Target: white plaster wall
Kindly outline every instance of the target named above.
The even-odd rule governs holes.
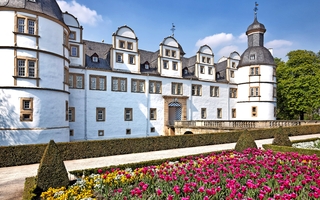
[[[237,120],[273,120],[277,119],[274,117],[274,111],[275,103],[261,102],[254,102],[250,103],[238,103],[237,106]],[[252,115],[251,110],[252,112],[252,106],[257,106],[258,113],[256,118],[251,116]]]
[[[118,35],[121,36],[135,39],[136,37],[134,33],[135,32],[132,32],[129,28],[125,27],[121,27],[117,32]]]
[[[167,37],[163,43],[168,46],[177,47],[178,47],[178,44],[173,38],[169,37],[168,39]]]
[[[64,27],[59,24],[55,22],[45,18],[41,17],[39,17],[38,24],[39,31],[38,33],[40,37],[39,40],[39,49],[48,51],[61,55],[63,55],[63,41]]]
[[[208,54],[212,54],[212,52],[210,48],[206,46],[204,46],[199,50],[203,53]]]
[[[80,28],[70,27],[69,26],[70,31],[71,31],[75,32],[76,36],[75,35],[75,40],[71,39],[68,40],[72,43],[73,42],[75,42],[80,43],[81,41],[81,29]]]
[[[14,33],[14,26],[13,24],[15,15],[13,11],[0,11],[0,25],[1,29],[0,34],[0,46],[14,46],[14,36],[13,31]],[[4,19],[6,20],[3,20]]]
[[[161,59],[162,76],[173,77],[181,77],[181,64],[180,60],[171,59],[169,58],[164,58],[166,59]],[[164,69],[163,66],[163,60],[164,60],[168,61],[168,65],[169,65],[168,69]],[[173,70],[173,62],[177,62],[178,66],[178,70]]]
[[[138,57],[138,53],[132,52],[129,53],[125,51],[115,50],[114,52],[113,50],[113,55],[115,59],[114,58],[113,68],[117,70],[121,70],[133,72],[139,72],[139,67],[140,65]],[[123,63],[116,62],[116,53],[122,53],[123,55]],[[128,63],[129,61],[129,54],[131,55],[135,55],[135,64],[133,65]]]
[[[216,71],[214,66],[205,64],[195,64],[197,65],[196,69],[199,71],[197,72],[199,76],[198,75],[199,79],[204,80],[215,81],[215,77]],[[202,66],[204,66],[205,71],[204,74],[200,73],[201,67]],[[212,74],[209,74],[209,67],[212,67]]]
[[[43,53],[39,53],[39,71],[40,83],[40,87],[45,88],[51,88],[56,89],[63,90],[64,72],[64,60],[61,58],[48,54]]]
[[[70,26],[79,27],[79,24],[76,18],[70,14],[66,13],[64,13],[63,16],[64,21],[66,25]]]
[[[65,119],[65,101],[67,101],[69,96],[67,93],[45,90],[30,89],[26,90],[22,88],[20,89],[0,89],[0,102],[1,100],[0,108],[1,118],[0,127],[8,130],[0,130],[0,145],[24,144],[35,143],[40,143],[43,141],[47,142],[51,139],[65,142],[69,141],[69,133],[68,129],[69,123]],[[20,122],[20,97],[33,97],[33,122]],[[55,139],[56,135],[60,138]],[[18,129],[24,129],[23,131]]]
[[[29,144],[33,144],[38,143],[36,144],[47,143],[51,141],[49,140],[53,140],[56,142],[69,142],[69,128],[56,128],[58,129],[40,130],[35,130],[31,131],[27,130],[10,130],[0,131],[1,138],[0,141],[0,146],[21,145]]]
[[[14,78],[11,76],[14,76],[14,51],[11,49],[0,49],[0,59],[1,63],[0,68],[1,73],[0,74],[0,86],[13,86],[14,84]]]
[[[135,39],[125,38],[120,37],[116,37],[116,48],[119,50],[123,50],[131,52],[137,52],[137,41]],[[132,49],[123,48],[119,48],[120,39],[122,41],[131,42],[132,44]],[[127,47],[126,45],[125,47]]]

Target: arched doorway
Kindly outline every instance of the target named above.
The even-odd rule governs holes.
[[[169,124],[172,125],[173,125],[175,120],[181,120],[182,110],[181,104],[177,102],[172,102],[168,104],[169,108]]]

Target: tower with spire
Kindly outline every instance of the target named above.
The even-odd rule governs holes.
[[[243,114],[239,116],[239,120],[272,120],[276,119],[275,111],[276,109],[276,83],[275,70],[276,66],[272,54],[268,49],[264,47],[264,34],[266,30],[265,26],[258,21],[257,12],[258,8],[256,7],[259,5],[255,2],[254,15],[254,21],[247,29],[246,33],[248,40],[248,47],[241,56],[241,58],[238,67],[238,94],[237,111]]]

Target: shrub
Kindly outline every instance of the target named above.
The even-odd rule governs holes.
[[[53,140],[51,140],[46,148],[42,158],[38,169],[37,180],[37,187],[44,191],[48,190],[50,187],[54,187],[54,188],[66,186],[69,184],[68,174],[62,159],[61,159],[58,148],[56,144]]]
[[[242,134],[240,136],[237,142],[235,147],[235,151],[241,152],[246,149],[249,148],[257,148],[257,146],[252,135],[247,131],[249,130],[244,130]]]
[[[21,199],[25,200],[29,200],[33,199],[36,195],[34,192],[36,188],[36,177],[27,177],[25,180],[24,189],[23,198]]]
[[[288,136],[288,134],[283,131],[282,127],[279,127],[277,131],[275,132],[274,137],[272,144],[274,145],[283,146],[290,146],[291,148],[292,144]]]

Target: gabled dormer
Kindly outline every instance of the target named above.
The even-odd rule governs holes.
[[[240,59],[240,54],[238,52],[234,51],[235,52],[230,53],[230,55],[227,59],[226,75],[227,81],[231,82],[229,83],[235,83],[236,81],[237,75],[237,67],[239,63]]]
[[[84,54],[83,53],[83,43],[82,36],[83,28],[79,23],[76,17],[71,14],[67,12],[66,12],[64,13],[63,14],[63,18],[65,23],[69,28],[69,30],[64,32],[65,42],[66,40],[65,45],[67,45],[69,49],[69,53],[70,65],[73,66],[79,67],[84,66],[83,59]]]
[[[211,48],[207,45],[202,45],[204,46],[201,46],[196,54],[195,74],[199,79],[206,80],[214,81],[216,80],[215,78],[216,70],[214,66],[214,55]]]
[[[99,61],[99,57],[97,53],[94,53],[91,57],[91,61],[95,63],[98,63]]]
[[[162,76],[177,77],[182,77],[182,64],[181,59],[185,53],[180,45],[177,41],[173,36],[171,36],[164,38],[164,39],[160,44],[159,54],[158,63],[158,71]]]
[[[117,31],[112,35],[112,39],[111,60],[111,68],[116,71],[125,71],[133,73],[139,73],[140,71],[140,60],[138,50],[138,39],[136,35],[132,29],[126,25],[119,27]]]

